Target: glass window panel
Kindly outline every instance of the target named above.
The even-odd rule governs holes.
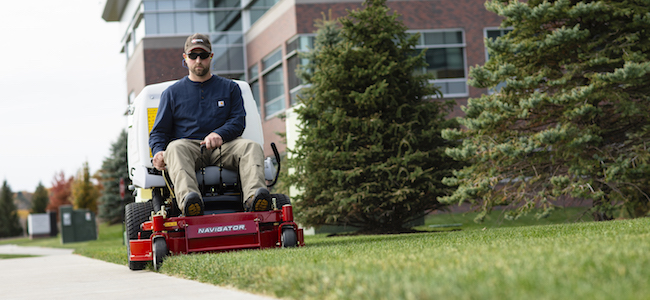
[[[254,24],[266,11],[266,9],[262,10],[256,9],[255,10],[251,9],[250,12],[251,25],[252,24]]]
[[[494,39],[502,35],[500,30],[488,30],[487,33],[487,38]]]
[[[426,57],[425,58],[428,65],[427,68],[427,72],[436,74],[436,70],[441,69],[445,67],[445,49],[428,49],[426,53]]]
[[[158,25],[157,16],[156,14],[148,13],[144,13],[144,18],[146,26],[145,27],[145,31],[147,35],[154,34],[158,34]]]
[[[456,69],[461,69],[464,67],[463,60],[463,53],[462,48],[447,48],[446,50],[447,64],[449,68]]]
[[[288,78],[289,88],[290,90],[300,85],[300,80],[297,75],[297,69],[299,65],[300,60],[298,55],[294,55],[287,60],[288,72]]]
[[[270,72],[265,76],[265,80],[267,80],[270,82],[277,83],[281,83],[283,77],[282,70],[281,66],[278,66]]]
[[[255,65],[249,68],[249,75],[251,79],[257,77],[259,75],[258,72],[258,66],[256,63]]]
[[[231,10],[227,11],[217,11],[213,12],[211,17],[214,25],[212,31],[218,32],[219,31],[241,31],[241,19],[240,14],[238,10]]]
[[[158,3],[158,10],[173,10],[174,8],[174,1],[172,0],[159,0]]]
[[[217,34],[212,34],[211,42],[213,46],[220,45],[228,45],[228,37],[226,34],[222,33],[215,33]]]
[[[302,94],[301,93],[303,89],[301,88],[300,88],[291,92],[290,97],[290,106],[293,106],[297,104],[298,100],[298,96]]]
[[[210,30],[209,21],[209,13],[207,12],[193,12],[193,31],[196,32],[207,32]]]
[[[434,45],[455,44],[463,44],[462,35],[462,31],[449,31],[447,32],[425,32],[423,35],[425,45]]]
[[[167,34],[174,33],[175,29],[174,14],[172,13],[161,13],[159,14],[158,15],[158,33],[161,34]]]
[[[213,46],[212,50],[214,54],[213,59],[213,63],[212,67],[214,71],[221,70],[228,70],[228,48],[224,47],[215,47]]]
[[[281,65],[279,66],[264,76],[265,90],[265,99],[270,100],[283,95],[284,90],[283,89],[283,85],[282,78],[283,74]]]
[[[238,12],[237,11],[236,19],[228,29],[228,31],[242,31],[242,25],[241,14]]]
[[[175,16],[176,29],[176,33],[180,33],[191,34],[193,33],[192,26],[191,13],[187,12],[183,12],[185,13],[176,13]]]
[[[447,84],[447,93],[450,94],[463,94],[467,93],[466,87],[466,83],[464,82],[450,82],[448,83]]]
[[[232,44],[243,44],[243,34],[238,32],[239,33],[228,33],[229,38],[229,42]]]
[[[225,31],[226,28],[230,21],[228,16],[230,12],[231,11],[215,11],[217,12],[212,12],[212,17],[214,21],[213,31]]]
[[[298,49],[300,41],[300,37],[296,38],[292,41],[287,43],[287,53],[291,53],[293,51]]]
[[[175,9],[179,10],[181,9],[185,10],[186,9],[191,9],[192,7],[191,0],[175,0]]]
[[[244,55],[243,47],[233,46],[235,47],[230,47],[229,52],[228,50],[229,64],[229,69],[232,70],[243,70],[244,68]]]
[[[219,8],[226,8],[239,7],[240,5],[240,1],[238,0],[213,0],[212,2],[212,6],[210,7]]]
[[[144,1],[143,2],[144,6],[144,10],[146,11],[150,11],[157,10],[157,1],[153,0],[146,0]]]
[[[282,98],[277,98],[270,102],[266,103],[265,107],[266,111],[266,115],[267,117],[275,114],[284,110],[285,108],[284,99]]]
[[[134,50],[133,43],[131,37],[128,37],[127,40],[126,44],[125,42],[125,47],[127,58],[131,58],[133,54]]]
[[[441,48],[437,49],[428,49],[426,56],[426,60],[429,65],[427,68],[427,73],[433,73],[437,79],[446,78],[464,78],[465,74],[464,69],[463,48]]]
[[[250,84],[253,97],[256,103],[258,109],[258,113],[261,113],[260,96],[260,90],[259,81],[256,81]]]
[[[314,48],[314,43],[315,37],[313,36],[301,36],[300,50],[303,51],[309,51],[309,50]]]
[[[445,32],[444,34],[444,38],[445,44],[462,44],[462,32],[458,31],[453,31],[455,32]]]
[[[494,39],[498,37],[502,36],[512,31],[512,29],[496,29],[494,30],[487,30],[486,34],[487,36],[487,38],[491,38]]]
[[[424,41],[425,45],[439,45],[444,44],[444,37],[443,33],[439,32],[427,32],[425,33],[424,34]]]
[[[284,96],[284,85],[283,87],[281,80],[277,85],[273,85],[271,90],[273,91],[273,94],[282,96],[283,94]]]
[[[231,70],[244,70],[244,64],[243,51],[242,47],[234,46],[236,47],[213,47],[214,57],[212,66],[214,71]]]
[[[434,83],[434,84],[440,91],[443,95],[443,96],[447,94],[448,94],[447,84],[445,83]]]
[[[252,2],[251,7],[266,7],[266,6],[263,0],[256,0]]]
[[[202,9],[209,8],[209,3],[212,1],[206,0],[194,0],[194,7]]]
[[[282,60],[282,54],[281,49],[271,55],[264,59],[263,58],[262,65],[264,70],[265,70],[270,67],[274,64]]]
[[[140,42],[145,35],[145,28],[146,28],[144,19],[141,19],[140,21],[134,30],[135,40],[135,42],[136,44]]]

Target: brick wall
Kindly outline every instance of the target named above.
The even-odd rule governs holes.
[[[187,75],[188,75],[188,69],[182,66],[183,57],[182,59],[183,48],[167,48],[165,49],[144,49],[145,65],[145,81],[146,85],[158,83],[166,81],[179,79]]]
[[[427,1],[390,1],[386,4],[394,11],[401,15],[401,19],[408,28],[414,30],[455,28],[463,29],[465,33],[467,67],[485,64],[484,27],[498,27],[502,19],[497,15],[486,10],[484,6],[485,0],[429,0]],[[347,10],[362,9],[361,3],[325,3],[321,4],[296,4],[297,28],[299,33],[311,33],[315,31],[314,20],[322,19],[323,13],[328,16],[331,11],[332,18],[337,18],[347,15]],[[450,116],[460,116],[464,114],[460,109],[460,105],[466,105],[468,98],[458,98],[454,99],[457,104]],[[469,97],[479,97],[486,90],[474,88],[469,86]]]

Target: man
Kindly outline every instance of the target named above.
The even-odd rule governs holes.
[[[185,216],[203,215],[204,209],[195,173],[198,168],[218,163],[220,154],[225,168],[239,171],[244,199],[244,208],[248,211],[262,211],[270,209],[269,193],[266,187],[263,165],[264,155],[261,146],[255,142],[240,137],[245,127],[245,113],[241,91],[237,83],[210,73],[212,55],[209,37],[201,34],[194,34],[186,39],[183,56],[190,74],[169,87],[162,93],[156,118],[150,134],[149,144],[152,150],[154,167],[159,170],[167,170],[173,184],[178,206]],[[200,151],[201,145],[205,145],[207,151]],[[212,151],[220,147],[222,151]]]

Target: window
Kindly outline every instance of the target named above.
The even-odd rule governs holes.
[[[467,83],[464,34],[462,30],[434,30],[420,32],[420,39],[416,49],[428,49],[425,56],[428,66],[421,69],[415,70],[416,72],[433,74],[435,78],[433,82],[441,91],[444,97],[463,97],[468,96],[468,92]]]
[[[232,73],[236,71],[240,73],[244,73],[244,51],[243,38],[240,33],[223,32],[219,33],[209,35],[211,38],[212,49],[214,56],[212,62],[212,71],[218,74]]]
[[[486,28],[484,31],[484,36],[487,38],[491,39],[495,39],[508,33],[512,31],[512,29],[490,28]],[[493,94],[500,91],[500,89],[504,87],[507,84],[504,82],[500,82],[496,87],[488,89],[488,94]],[[486,46],[485,54],[486,52],[486,63],[489,59],[489,54]]]
[[[141,30],[148,36],[162,35],[169,36],[187,36],[196,32],[204,33],[210,35],[214,56],[212,63],[212,72],[228,78],[242,78],[245,72],[244,59],[244,50],[241,13],[241,0],[144,0],[141,10],[146,24],[145,29]]]
[[[249,78],[248,81],[250,85],[253,97],[256,103],[258,111],[261,115],[260,94],[260,90],[258,77],[259,75],[259,69],[257,64],[255,64],[255,65],[249,68],[248,74]]]
[[[260,91],[259,80],[257,80],[250,84],[252,92],[252,94],[255,100],[257,106],[258,112],[259,113],[261,114]]]
[[[197,32],[221,32],[225,31],[230,32],[236,31],[241,32],[242,28],[240,7],[237,0],[237,6],[230,7],[216,6],[208,8],[174,8],[174,5],[162,5],[163,1],[156,2],[144,1],[144,16],[147,25],[146,32],[147,35],[158,35],[181,34],[188,35]]]
[[[265,99],[266,100],[265,107],[266,114],[267,118],[268,118],[284,110],[285,109],[284,96],[283,74],[281,66],[279,66],[264,75]]]
[[[262,73],[264,88],[265,112],[266,118],[268,119],[285,110],[284,84],[283,79],[282,58],[281,49],[279,49],[262,60],[262,66],[264,69]]]
[[[132,35],[129,35],[127,38],[125,45],[125,51],[128,59],[129,59],[133,56],[135,48],[132,37]]]
[[[288,54],[287,53],[288,83],[290,91],[290,104],[291,106],[295,105],[297,100],[296,97],[304,86],[304,83],[297,77],[297,70],[301,65],[305,65],[309,63],[308,59],[301,58],[298,54],[299,52],[308,51],[313,48],[314,42],[314,37],[313,33],[308,35],[298,35],[288,40],[286,45]]]
[[[247,10],[248,10],[250,17],[250,25],[254,24],[257,20],[269,10],[272,6],[276,4],[280,0],[253,0]]]

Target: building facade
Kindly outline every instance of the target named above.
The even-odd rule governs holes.
[[[286,147],[278,133],[291,131],[282,115],[290,111],[296,100],[295,96],[302,87],[295,70],[301,62],[297,53],[309,49],[313,44],[316,20],[330,14],[335,18],[347,15],[347,10],[362,8],[362,1],[358,0],[106,0],[102,19],[111,22],[119,22],[124,33],[121,43],[125,59],[127,86],[127,101],[131,101],[147,85],[181,78],[188,73],[182,59],[183,45],[186,37],[196,32],[210,35],[213,48],[212,72],[223,77],[244,80],[251,85],[263,122],[266,155],[271,156],[270,142],[275,142],[282,153]],[[487,90],[473,88],[467,85],[469,67],[484,64],[487,56],[483,38],[503,35],[506,31],[499,28],[501,18],[485,9],[483,0],[388,0],[387,5],[401,16],[410,33],[421,33],[419,48],[427,48],[426,60],[430,66],[420,71],[436,74],[434,82],[441,89],[444,98],[456,100],[457,106],[451,116],[463,115],[458,106],[465,105],[468,97],[478,97]]]

